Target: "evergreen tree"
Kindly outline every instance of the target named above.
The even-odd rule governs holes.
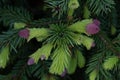
[[[120,36],[119,31],[120,33],[119,22],[120,24],[119,16],[120,12],[119,8],[120,0],[0,0],[0,80],[62,80],[60,79],[67,80],[120,80]]]

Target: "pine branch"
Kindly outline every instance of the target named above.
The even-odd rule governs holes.
[[[112,44],[119,44],[120,42],[120,34],[118,34],[118,35],[115,39],[114,38],[112,42],[114,43]]]
[[[119,75],[120,77],[120,71],[119,73],[120,69],[120,60],[118,64],[116,65],[118,66],[115,66],[114,70],[112,72],[113,75],[116,74],[114,77],[114,80],[119,80],[120,79]]]
[[[102,66],[103,62],[107,56],[110,56],[111,52],[107,50],[101,49],[97,51],[96,50],[92,53],[94,54],[90,59],[87,65],[88,67],[86,71],[87,75],[88,73],[90,78],[92,75],[89,75],[93,72],[92,71],[96,70],[97,71],[93,76],[94,76],[96,80],[102,80],[104,78],[106,80],[112,80],[111,75],[112,74],[108,71],[104,70]],[[92,79],[91,78],[91,80],[92,80]]]
[[[55,24],[60,23],[62,23],[60,22],[64,23],[68,21],[65,19],[64,20],[60,19],[59,20],[57,19],[45,18],[41,18],[43,19],[35,20],[26,26],[31,27],[46,27],[51,24]]]
[[[113,45],[109,38],[105,35],[106,34],[101,31],[97,36],[100,38],[100,43],[102,41],[104,43],[103,48],[99,48],[99,46],[97,50],[97,47],[94,51],[94,54],[88,63],[87,67],[88,65],[88,67],[86,71],[87,74],[89,74],[89,77],[94,76],[94,78],[96,78],[98,80],[102,80],[104,77],[105,80],[109,80],[114,79],[112,76],[111,72],[104,70],[103,66],[102,66],[105,59],[111,57],[109,56],[115,55],[119,56],[119,52],[117,48]],[[95,70],[98,71],[94,74],[91,72],[93,71]],[[104,47],[105,45],[105,49]]]
[[[114,0],[108,0],[110,1],[106,0],[87,0],[88,5],[93,14],[100,15],[107,14],[113,10],[111,9],[113,9],[115,4]]]
[[[0,75],[0,80],[12,80],[12,76],[10,75]]]
[[[27,24],[28,23],[31,21],[31,16],[29,12],[22,8],[19,8],[7,6],[7,7],[0,8],[0,15],[1,19],[0,17],[0,23],[2,21],[4,24],[6,26],[14,24],[16,22],[22,22]]]
[[[12,80],[25,80],[23,79],[22,78],[27,76],[26,73],[27,66],[26,61],[27,60],[22,59],[24,60],[18,60],[16,64],[14,65],[13,69],[12,69],[10,74],[15,77],[12,78],[14,79]],[[28,79],[24,79],[26,80]]]
[[[21,47],[21,46],[25,41],[25,40],[19,37],[18,34],[18,30],[9,30],[11,31],[3,32],[2,36],[1,34],[0,37],[0,49],[8,44],[10,45],[10,53],[13,49],[17,54],[17,48]]]
[[[63,14],[64,16],[67,12],[67,7],[69,0],[59,0],[61,1],[57,0],[45,0],[46,5],[47,7],[52,9],[53,14],[52,15],[53,17],[57,17],[59,19],[63,17]]]
[[[31,66],[28,66],[27,70],[27,74],[31,77],[35,77],[39,79],[45,75],[46,74],[48,74],[48,71],[51,64],[51,61],[49,60],[47,61],[39,61],[39,63]]]
[[[120,53],[117,49],[116,49],[112,43],[105,35],[106,34],[102,32],[99,34],[98,35],[105,44],[107,49],[111,50],[114,54],[115,52],[115,55],[120,56],[119,52]]]

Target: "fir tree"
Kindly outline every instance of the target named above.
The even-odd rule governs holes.
[[[120,23],[119,16],[120,12],[119,7],[120,0],[33,0],[0,0],[0,80],[62,80],[60,79],[67,80],[120,80],[120,33],[119,35],[120,29],[119,27]]]

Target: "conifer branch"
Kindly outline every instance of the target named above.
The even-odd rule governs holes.
[[[107,48],[113,52],[114,53],[116,54],[114,55],[120,56],[119,52],[120,53],[118,50],[117,51],[111,41],[106,37],[105,38],[105,34],[102,32],[101,31],[98,35],[101,39],[106,45],[106,49]]]

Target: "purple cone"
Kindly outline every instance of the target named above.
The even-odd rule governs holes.
[[[29,65],[35,64],[34,63],[34,59],[32,58],[30,58],[27,63]]]
[[[46,59],[46,56],[45,55],[41,55],[40,59],[41,57],[41,61],[42,60]]]
[[[61,77],[64,77],[66,75],[67,71],[66,68],[61,75]]]
[[[28,39],[29,35],[29,30],[28,29],[24,29],[20,31],[18,32],[20,33],[18,33],[21,38],[23,38]]]
[[[98,19],[94,19],[93,22],[95,24],[98,26],[100,26],[100,21]]]
[[[86,28],[86,32],[91,35],[91,34],[95,34],[99,32],[100,30],[99,26],[95,25],[97,24],[92,23],[90,24],[88,24]]]

